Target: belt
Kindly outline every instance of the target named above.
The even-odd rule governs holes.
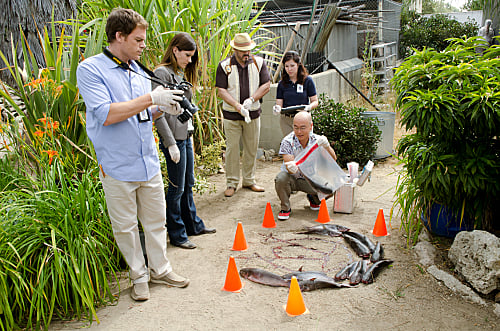
[[[295,118],[293,117],[297,114],[296,113],[290,114],[292,113],[285,113],[281,115],[284,115],[286,117]]]

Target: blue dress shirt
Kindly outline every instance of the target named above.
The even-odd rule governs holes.
[[[78,66],[77,74],[78,87],[86,105],[86,127],[87,133],[93,144],[98,161],[105,173],[118,180],[125,181],[148,181],[160,172],[160,167],[157,149],[152,129],[152,120],[140,123],[136,115],[123,121],[106,126],[103,125],[107,118],[111,103],[130,101],[151,91],[151,82],[147,79],[130,71],[121,68],[105,55],[101,53],[85,60]],[[133,61],[129,64],[133,70],[147,77],[146,73]],[[150,118],[152,118],[151,112],[148,108]]]

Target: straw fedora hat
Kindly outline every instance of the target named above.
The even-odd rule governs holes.
[[[256,45],[257,44],[253,41],[252,41],[248,33],[237,33],[234,38],[234,39],[230,41],[230,46],[234,49],[242,51],[248,51],[253,49]]]

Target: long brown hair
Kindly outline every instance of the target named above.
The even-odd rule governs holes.
[[[281,76],[281,80],[286,84],[290,81],[290,78],[288,74],[285,69],[285,63],[290,60],[292,60],[297,63],[298,67],[297,74],[297,83],[302,84],[304,84],[304,82],[307,76],[308,76],[308,72],[304,65],[301,62],[299,54],[295,51],[289,51],[284,54],[284,55],[282,59],[282,65],[283,67]]]
[[[184,70],[184,75],[186,80],[195,86],[196,86],[197,82],[197,74],[198,55],[197,46],[193,38],[187,33],[182,32],[175,35],[170,42],[160,64],[158,65],[171,66],[176,73],[179,69],[176,58],[173,51],[173,47],[177,47],[179,51],[195,51],[191,59],[191,63],[188,64]]]

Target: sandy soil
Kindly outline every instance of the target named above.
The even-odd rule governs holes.
[[[332,213],[333,201],[328,201],[332,222],[350,227],[354,231],[368,235],[374,241],[378,240],[384,245],[386,257],[395,260],[392,268],[385,269],[372,284],[340,289],[325,289],[303,293],[305,304],[311,313],[291,318],[284,311],[289,289],[264,286],[243,279],[244,286],[240,294],[221,291],[225,281],[229,257],[234,255],[238,269],[245,267],[258,267],[280,274],[302,268],[308,271],[323,271],[332,276],[346,264],[359,259],[342,238],[303,235],[294,233],[305,226],[316,225],[317,212],[309,210],[305,194],[300,192],[292,196],[292,217],[284,222],[276,220],[277,228],[265,229],[262,225],[266,203],[270,201],[275,217],[279,211],[279,201],[274,190],[274,177],[279,170],[280,162],[258,162],[257,175],[258,183],[267,188],[265,193],[257,193],[240,188],[232,198],[224,198],[225,181],[223,173],[210,178],[217,188],[217,193],[195,197],[198,212],[208,226],[217,228],[217,234],[190,238],[200,247],[192,251],[169,246],[168,254],[175,271],[190,278],[192,283],[185,289],[171,288],[155,284],[151,285],[151,299],[145,302],[134,302],[129,295],[130,289],[124,289],[116,306],[104,307],[98,311],[99,323],[93,322],[89,329],[110,330],[223,330],[228,329],[251,330],[386,330],[462,330],[499,329],[500,321],[493,313],[493,306],[483,307],[466,301],[453,293],[418,266],[413,253],[406,247],[404,235],[399,229],[399,218],[389,219],[397,176],[395,170],[398,166],[392,157],[376,165],[370,182],[356,189],[356,202],[353,214]],[[389,236],[377,238],[371,234],[379,207],[384,210]],[[242,222],[249,249],[243,252],[231,251],[238,221]],[[82,328],[84,322],[53,323],[51,330]]]

